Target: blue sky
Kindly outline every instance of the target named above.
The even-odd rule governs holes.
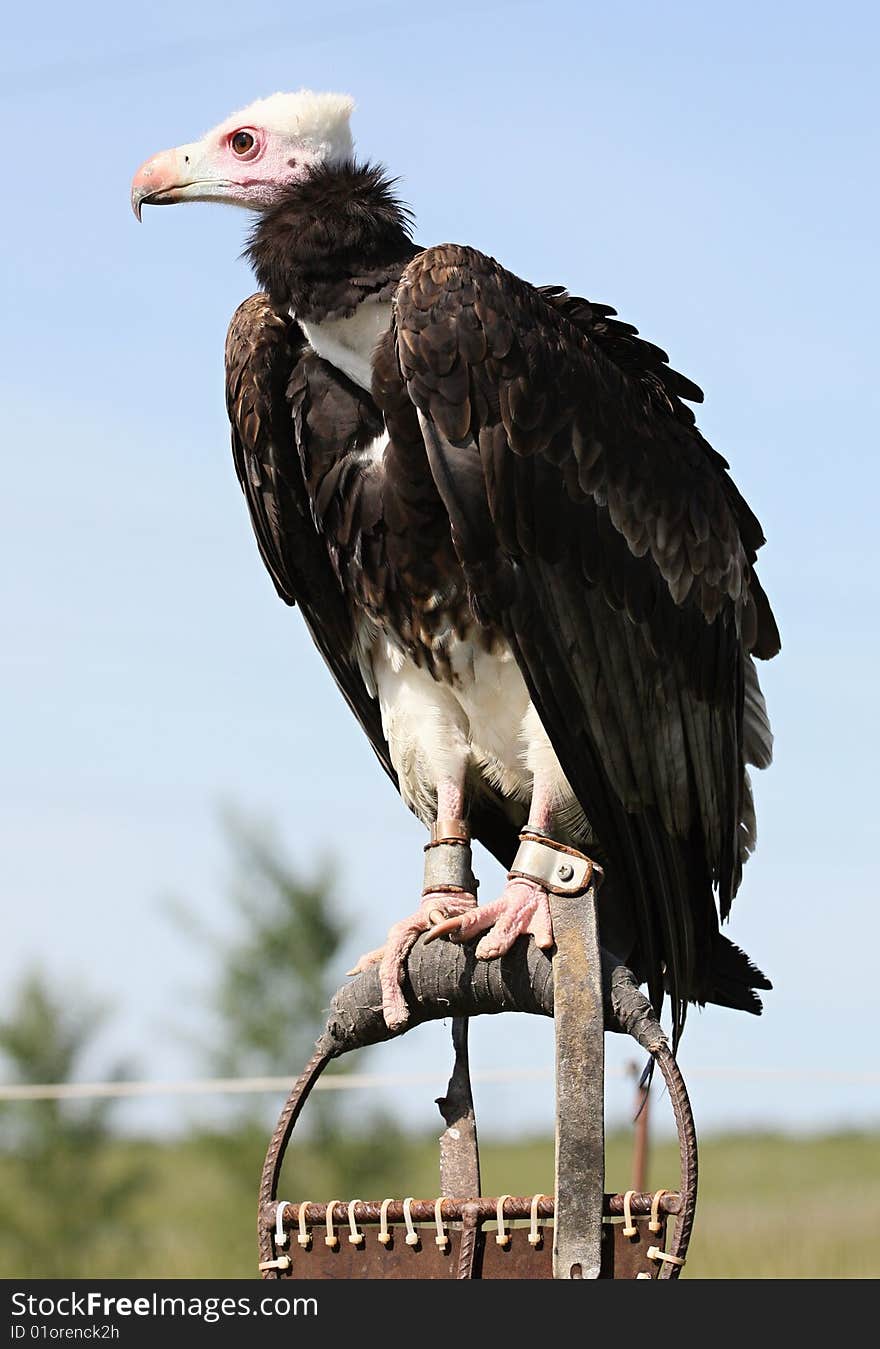
[[[777,738],[777,764],[756,782],[760,837],[728,930],[775,979],[761,1021],[713,1009],[692,1017],[681,1053],[705,1127],[760,1122],[792,1128],[877,1122],[876,1084],[801,1076],[817,1061],[845,1075],[875,1070],[877,856],[874,804],[878,742],[877,397],[877,9],[869,4],[442,4],[219,5],[184,1],[135,10],[113,5],[18,7],[4,19],[4,237],[2,586],[5,633],[2,806],[3,987],[33,961],[116,1002],[108,1048],[133,1054],[145,1076],[185,1074],[196,1066],[178,1031],[181,1018],[198,1024],[208,958],[169,922],[162,898],[173,892],[222,923],[226,862],[216,809],[225,800],[272,820],[291,856],[304,862],[329,846],[341,851],[345,904],[358,923],[348,956],[376,944],[391,921],[412,908],[420,885],[422,833],[385,782],[295,615],[279,604],[258,558],[230,461],[222,386],[222,343],[231,310],[253,287],[240,255],[246,215],[206,205],[147,213],[139,229],[127,205],[130,175],[149,153],[195,138],[234,109],[277,89],[340,89],[355,94],[357,148],[399,173],[423,242],[470,242],[534,282],[557,282],[616,307],[707,391],[699,422],[763,522],[769,541],[759,565],[783,632],[784,653],[761,673]],[[507,1018],[475,1032],[477,1063],[518,1067],[549,1062],[549,1027]],[[480,1109],[495,1128],[535,1127],[551,1117],[545,1091],[487,1088]],[[375,1055],[376,1070],[446,1065],[445,1033],[436,1028]],[[430,1089],[389,1099],[409,1119],[432,1122]],[[796,1070],[792,1078],[700,1076],[699,1067]],[[483,895],[501,883],[499,869],[482,859]],[[176,1106],[132,1117],[170,1122]]]

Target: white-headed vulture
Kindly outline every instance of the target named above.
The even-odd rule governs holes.
[[[767,766],[773,743],[754,663],[779,651],[779,632],[754,568],[762,529],[728,474],[728,463],[701,437],[690,406],[703,394],[613,310],[552,287],[531,285],[472,247],[413,243],[410,217],[383,169],[354,158],[348,97],[303,91],[258,101],[194,143],[151,157],[133,179],[132,206],[212,200],[255,211],[247,252],[261,289],[233,314],[226,345],[226,388],[235,464],[261,554],[281,598],[298,606],[334,678],[404,800],[441,842],[465,845],[471,833],[511,869],[521,834],[588,854],[605,870],[598,909],[603,945],[634,968],[658,1010],[668,994],[676,1042],[689,1001],[758,1011],[766,977],[721,932],[756,833],[747,765]],[[546,877],[512,875],[499,899],[478,907],[469,866],[452,879],[436,872],[418,908],[360,963],[380,960],[387,1022],[397,1027],[407,1019],[399,976],[408,947],[423,931],[479,939],[478,956],[497,956],[528,932],[545,949],[553,943]]]

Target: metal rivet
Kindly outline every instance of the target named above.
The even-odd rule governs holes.
[[[574,867],[570,864],[565,862],[560,864],[557,870],[558,878],[563,882],[568,882],[574,877]]]

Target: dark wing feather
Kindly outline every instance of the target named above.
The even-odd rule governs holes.
[[[541,293],[473,250],[447,245],[425,251],[407,267],[396,298],[397,352],[402,378],[420,415],[431,468],[448,511],[477,614],[503,626],[563,767],[635,909],[640,964],[656,1005],[669,990],[677,1039],[687,1001],[711,998],[720,939],[712,887],[725,917],[740,879],[740,825],[745,810],[744,687],[749,653],[771,656],[780,645],[773,617],[752,570],[761,528],[726,473],[727,464],[701,437],[680,397],[700,392],[666,365],[665,356],[603,310],[559,292]],[[741,995],[741,1005],[754,1005],[754,978]]]
[[[703,403],[703,391],[690,380],[669,366],[667,353],[641,338],[633,326],[618,319],[612,307],[570,295],[565,288],[558,286],[544,286],[537,289],[541,295],[589,338],[621,370],[638,380],[657,407],[671,412],[688,424],[694,424],[693,412],[681,399]]]
[[[263,294],[253,295],[238,308],[231,322],[226,343],[226,391],[234,461],[262,558],[282,599],[299,607],[312,637],[389,777],[397,784],[376,698],[369,693],[356,660],[356,614],[387,606],[387,556],[396,550],[395,509],[400,514],[400,502],[382,497],[382,476],[360,469],[361,451],[382,430],[383,420],[371,398],[309,348],[300,327]],[[511,863],[518,833],[499,803],[485,796],[474,803],[473,820],[476,833],[504,866]],[[422,522],[423,496],[416,482],[406,503],[408,522],[415,516],[422,545],[431,538],[432,521]]]
[[[354,660],[355,638],[351,611],[332,566],[326,543],[315,528],[313,507],[303,477],[301,454],[308,453],[310,434],[322,434],[309,423],[308,387],[296,379],[310,353],[298,324],[273,307],[268,297],[260,292],[242,303],[231,320],[226,343],[226,392],[235,467],[247,504],[260,552],[281,599],[300,607],[311,635],[389,777],[396,783],[376,699],[370,696]],[[298,384],[299,400],[295,419],[287,390],[292,381]]]

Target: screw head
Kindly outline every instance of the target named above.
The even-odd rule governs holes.
[[[574,867],[565,861],[558,866],[557,873],[558,878],[564,883],[570,881],[574,875]]]

